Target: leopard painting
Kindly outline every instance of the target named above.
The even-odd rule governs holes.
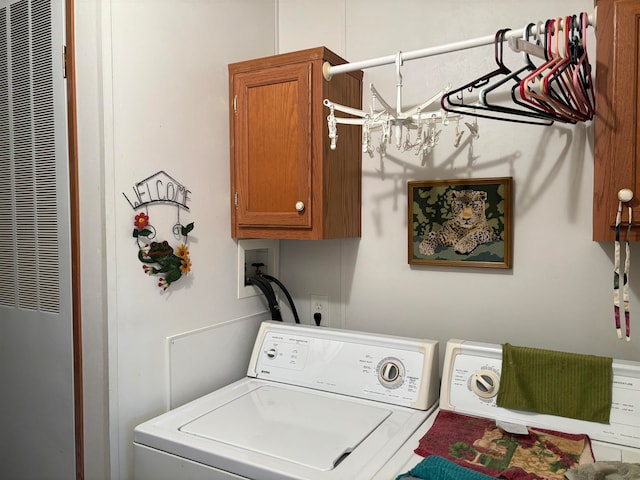
[[[451,218],[445,222],[440,230],[429,232],[419,245],[419,250],[422,255],[432,256],[438,246],[453,247],[458,254],[469,254],[478,246],[498,239],[498,236],[492,227],[488,224],[485,213],[485,204],[488,192],[471,190],[453,190],[450,195],[451,213]]]

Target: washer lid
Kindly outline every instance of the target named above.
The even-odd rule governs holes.
[[[266,385],[251,391],[182,426],[180,431],[274,457],[315,469],[325,471],[331,470],[392,413],[388,408],[366,405],[352,401],[348,397],[336,398],[313,392],[296,391],[275,386]]]

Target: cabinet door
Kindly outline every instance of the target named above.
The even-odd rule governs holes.
[[[640,48],[640,0],[599,0],[598,5],[598,14],[596,35],[597,43],[596,105],[597,109],[594,132],[595,140],[593,227],[593,239],[597,241],[614,241],[614,225],[618,202],[617,194],[620,189],[627,188],[634,192],[633,213],[634,221],[630,239],[636,241],[640,240],[640,169],[640,66],[638,55]],[[623,221],[627,219],[625,210]]]
[[[234,127],[235,132],[234,167],[236,222],[238,226],[264,226],[306,228],[311,228],[311,176],[312,172],[311,131],[311,64],[306,63],[269,68],[257,71],[237,74],[233,81],[235,100]]]

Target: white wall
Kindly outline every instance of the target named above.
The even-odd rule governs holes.
[[[273,54],[276,48],[276,1],[255,0],[199,0],[187,1],[165,0],[81,0],[76,2],[79,150],[82,214],[83,297],[87,434],[87,478],[131,478],[133,426],[166,410],[170,398],[167,337],[263,313],[266,308],[259,297],[236,300],[236,243],[230,236],[229,189],[228,63]],[[132,185],[162,169],[191,190],[190,212],[180,212],[181,223],[196,223],[189,240],[193,272],[163,293],[156,285],[157,279],[144,275],[132,233],[135,212],[123,196],[124,191],[131,199]],[[177,210],[168,206],[151,206],[148,211],[161,239],[168,239],[175,248],[179,243],[169,232]],[[211,349],[228,356],[245,355],[229,345],[211,345]],[[199,364],[194,352],[193,366]],[[104,434],[108,427],[110,442]]]
[[[356,329],[436,339],[443,342],[450,338],[525,345],[640,360],[640,344],[617,340],[613,325],[612,293],[613,245],[591,242],[591,226],[593,167],[593,124],[542,127],[479,119],[480,139],[457,149],[453,146],[453,126],[444,129],[433,156],[424,166],[413,153],[402,153],[391,145],[387,159],[363,157],[362,238],[317,243],[281,241],[281,278],[292,290],[300,311],[308,314],[310,294],[328,294],[331,302],[330,324]],[[311,0],[279,0],[279,51],[285,52],[324,44],[352,62],[489,35],[504,27],[522,28],[530,21],[593,10],[592,0],[522,2],[486,0],[447,2],[403,0],[392,3],[379,0],[337,0],[320,4]],[[451,267],[410,266],[407,262],[407,181],[418,180],[497,177],[512,176],[515,184],[513,269],[505,270]],[[408,106],[419,104],[448,84],[457,87],[495,69],[492,46],[407,62],[403,67],[403,103]],[[369,83],[373,83],[385,98],[395,107],[395,67],[391,65],[365,69],[363,106],[370,106]],[[640,307],[638,277],[632,263],[631,284],[632,321]],[[631,255],[640,253],[634,244]]]

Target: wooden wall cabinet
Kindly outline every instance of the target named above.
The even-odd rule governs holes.
[[[640,66],[638,54],[640,50],[640,0],[599,0],[597,4],[596,55],[596,113],[594,129],[594,193],[593,216],[593,241],[613,241],[615,237],[614,223],[618,204],[617,192],[621,189],[628,188],[634,192],[632,230],[630,240],[640,241]],[[627,209],[624,208],[623,223],[627,221]],[[626,231],[622,236],[626,239]]]
[[[332,66],[347,62],[324,47],[229,64],[231,163],[231,228],[233,238],[326,239],[361,236],[361,187],[362,175],[361,126],[340,125],[337,149],[330,150],[327,121],[328,109],[322,105],[325,97],[336,103],[362,109],[362,71],[337,75],[327,81],[323,75],[323,64],[328,61]]]

